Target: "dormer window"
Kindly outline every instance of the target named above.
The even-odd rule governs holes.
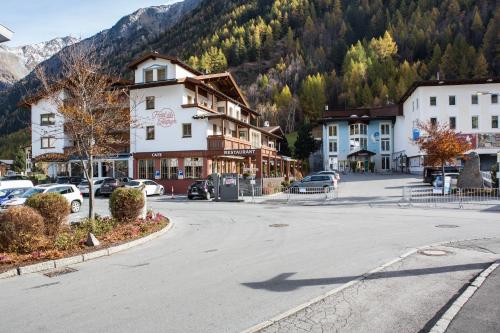
[[[145,82],[152,82],[153,80],[153,70],[151,69],[147,70],[145,70],[144,73],[145,78]]]
[[[166,80],[166,68],[158,68],[157,71],[157,79],[158,81],[162,81]]]

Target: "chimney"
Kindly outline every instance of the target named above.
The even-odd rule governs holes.
[[[264,121],[264,127],[269,127],[269,121]]]

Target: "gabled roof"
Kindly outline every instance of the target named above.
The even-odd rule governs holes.
[[[149,59],[157,59],[155,58],[163,59],[167,60],[175,64],[176,64],[190,72],[196,75],[203,75],[203,73],[191,67],[175,57],[161,54],[156,52],[150,52],[145,54],[128,65],[128,68],[133,70],[136,69],[139,64]]]
[[[259,127],[260,129],[269,133],[275,134],[280,136],[284,138],[285,136],[285,135],[281,127],[279,126],[265,126],[263,127]]]
[[[395,119],[395,117],[402,114],[402,112],[400,105],[394,104],[378,107],[364,108],[342,109],[333,110],[325,111],[323,115],[323,120],[366,120],[374,120],[378,119],[382,120],[387,119]]]
[[[402,104],[406,101],[417,88],[423,86],[441,86],[460,85],[481,84],[500,83],[500,77],[492,77],[490,78],[483,78],[465,79],[443,80],[429,80],[415,81],[409,89],[405,93],[400,100],[399,103]]]
[[[223,73],[217,73],[200,75],[195,78],[198,79],[208,84],[215,84],[217,87],[217,89],[223,92],[230,97],[241,102],[246,106],[249,107],[249,104],[239,87],[234,78],[228,71]]]

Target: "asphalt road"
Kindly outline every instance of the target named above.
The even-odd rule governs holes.
[[[0,309],[3,318],[1,332],[81,332],[85,331],[114,332],[238,332],[276,315],[323,293],[398,256],[412,247],[448,240],[490,237],[500,237],[499,213],[470,211],[444,210],[403,209],[390,206],[375,208],[367,206],[285,206],[242,203],[220,203],[201,201],[171,200],[167,197],[149,199],[149,206],[172,218],[175,226],[164,236],[141,246],[108,257],[72,266],[79,271],[51,278],[38,273],[0,281],[1,298]],[[98,200],[98,211],[106,212],[107,200]],[[290,276],[294,283],[279,284],[283,274]],[[436,228],[443,224],[454,224],[457,228]]]

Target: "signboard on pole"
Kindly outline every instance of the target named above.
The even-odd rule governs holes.
[[[178,172],[178,179],[184,179],[184,175],[183,170],[179,169]]]

